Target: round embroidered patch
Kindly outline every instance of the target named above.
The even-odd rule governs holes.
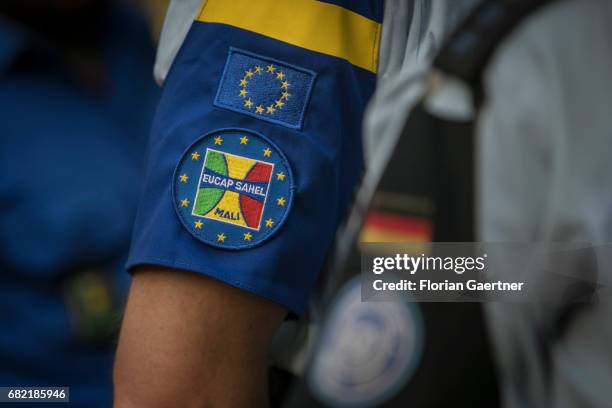
[[[325,326],[307,378],[310,387],[316,397],[329,406],[340,407],[363,408],[377,406],[397,395],[415,370],[421,359],[424,335],[420,311],[417,304],[394,302],[361,302],[361,280],[357,277],[348,282],[338,295]]]
[[[197,239],[216,247],[226,249],[243,249],[257,246],[274,235],[282,225],[291,208],[293,199],[293,177],[288,161],[282,152],[267,138],[253,131],[242,129],[221,129],[205,135],[188,148],[181,159],[175,171],[173,185],[173,200],[178,215],[182,223]]]

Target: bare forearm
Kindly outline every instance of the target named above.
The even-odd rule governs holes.
[[[116,408],[141,407],[265,407],[267,403],[266,370],[266,354],[272,336],[285,314],[285,310],[278,305],[208,278],[190,273],[159,268],[147,268],[135,273],[118,347],[114,375]]]

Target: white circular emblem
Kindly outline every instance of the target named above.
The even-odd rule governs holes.
[[[325,403],[335,407],[371,407],[386,401],[399,392],[415,369],[421,357],[423,342],[423,328],[420,311],[417,304],[393,302],[361,302],[361,288],[359,278],[354,278],[342,289],[327,321],[317,350],[308,375],[308,382],[315,396]]]

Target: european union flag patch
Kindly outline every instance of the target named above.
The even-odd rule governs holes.
[[[279,124],[294,129],[301,129],[305,112],[316,75],[315,72],[280,61],[234,48],[230,48],[229,54],[214,103],[215,106],[241,113],[266,121]]]

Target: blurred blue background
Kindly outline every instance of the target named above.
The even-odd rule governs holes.
[[[123,267],[139,192],[145,144],[158,95],[152,76],[155,22],[141,5],[103,0],[3,0],[0,7],[0,386],[70,386],[71,406],[106,407],[112,404],[111,383],[112,356],[129,278]]]

